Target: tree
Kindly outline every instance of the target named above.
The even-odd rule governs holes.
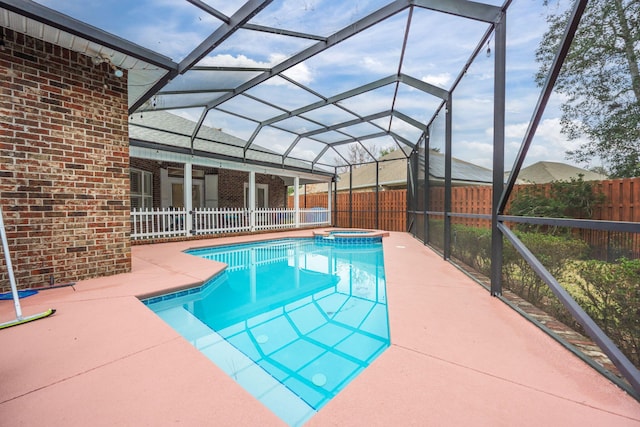
[[[397,146],[393,145],[386,148],[382,148],[379,153],[379,158],[383,157],[391,153],[396,151],[398,148]]]
[[[521,190],[517,192],[510,204],[509,215],[535,217],[558,218],[591,219],[596,207],[604,202],[604,194],[597,190],[591,181],[583,181],[583,175],[579,175],[578,178],[572,178],[568,181],[554,181],[547,185],[540,185],[536,184],[524,186]],[[524,231],[530,231],[543,230],[552,234],[557,234],[567,231],[558,229],[527,224],[520,224],[518,228]]]
[[[609,176],[609,172],[602,166],[594,166],[588,169],[591,170],[589,171],[596,173],[606,176]]]
[[[378,152],[378,148],[374,145],[367,149],[359,143],[351,143],[347,149],[346,155],[347,165],[342,157],[338,156],[335,157],[338,168],[338,173],[349,172],[349,164],[353,165],[353,168],[357,168],[364,164],[376,161],[371,156]]]
[[[597,156],[605,161],[613,177],[623,177],[640,176],[640,0],[590,0],[584,13],[573,43],[555,87],[556,91],[564,95],[566,100],[562,106],[562,131],[570,140],[585,136],[588,141],[576,149],[567,153],[568,157],[581,162],[588,161]],[[556,52],[568,20],[570,12],[548,15],[550,28],[544,35],[535,57],[541,66],[536,78],[539,85],[543,83]]]

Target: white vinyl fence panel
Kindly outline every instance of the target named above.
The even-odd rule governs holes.
[[[166,208],[146,209],[134,209],[131,212],[131,238],[135,240],[143,239],[184,236],[188,235],[186,228],[187,211],[183,209]]]
[[[133,209],[131,213],[131,239],[137,240],[195,235],[213,235],[227,233],[238,233],[255,231],[288,229],[303,226],[320,226],[330,224],[330,211],[326,208],[301,209],[297,212],[293,209],[276,208],[258,209],[252,212],[242,208],[198,208],[190,213],[183,209],[167,208],[166,209]],[[187,230],[187,215],[192,215],[192,230]]]

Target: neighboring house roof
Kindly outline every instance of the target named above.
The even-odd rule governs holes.
[[[488,185],[492,183],[493,179],[493,174],[491,170],[456,158],[452,158],[452,182],[462,184],[484,184]],[[432,151],[429,156],[429,175],[438,180],[444,180],[445,172],[445,158],[444,154]]]
[[[407,175],[407,159],[403,151],[398,149],[391,152],[380,158],[378,164],[378,184],[383,187],[406,187]],[[452,180],[454,185],[473,184],[489,185],[492,181],[492,171],[468,162],[452,158]],[[369,163],[353,169],[352,186],[353,190],[374,189],[376,180],[376,163]],[[431,182],[439,182],[444,181],[445,157],[442,153],[431,151],[429,156],[430,160],[429,174]],[[349,190],[350,172],[339,174],[339,180],[337,186],[338,191]],[[307,185],[307,193],[326,192],[326,185]],[[425,171],[418,172],[422,175]]]
[[[582,179],[585,181],[596,181],[608,179],[607,176],[584,169],[563,163],[547,161],[541,161],[527,167],[521,169],[518,178],[519,182],[534,183],[540,184],[555,181],[570,181],[572,178],[577,179],[579,175],[583,175]]]
[[[378,177],[379,185],[390,187],[406,185],[407,169],[407,159],[403,151],[398,149],[391,152],[379,159],[378,168]],[[376,178],[376,163],[369,163],[352,169],[353,181],[352,185],[354,189],[361,189],[375,186]],[[349,189],[349,171],[338,175],[339,179],[337,187],[339,191]],[[326,187],[321,189],[326,192]]]

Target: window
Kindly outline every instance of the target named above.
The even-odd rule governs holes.
[[[268,184],[255,184],[256,197],[255,198],[255,208],[269,208],[268,197]],[[244,205],[246,209],[248,207],[249,199],[249,185],[245,181],[244,186]]]
[[[131,208],[152,208],[153,204],[152,179],[153,176],[151,172],[134,169],[130,170],[130,186]]]
[[[170,178],[171,186],[171,206],[177,208],[184,208],[184,186],[183,182],[181,178],[177,180],[174,178]],[[196,180],[192,184],[192,208],[197,208],[202,207],[202,199],[203,187],[202,183]]]

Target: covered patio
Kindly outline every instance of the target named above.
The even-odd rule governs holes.
[[[640,426],[640,404],[517,313],[495,298],[488,298],[485,289],[406,233],[391,233],[383,241],[392,346],[306,424],[310,426],[417,425],[533,426],[548,425],[579,426],[589,425]],[[2,331],[0,361],[0,417],[3,425],[111,426],[116,425],[282,425],[284,423],[140,302],[138,298],[199,283],[217,273],[223,265],[182,253],[187,248],[276,237],[312,235],[310,231],[291,231],[281,233],[200,241],[134,246],[132,273],[78,282],[74,287],[47,290],[21,301],[27,315],[52,307],[59,311],[48,319]],[[12,318],[11,304],[0,304],[0,322]],[[428,270],[429,281],[422,279]]]

